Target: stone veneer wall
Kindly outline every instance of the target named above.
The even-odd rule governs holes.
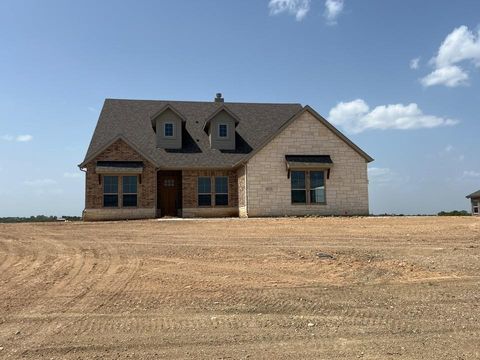
[[[140,155],[121,139],[114,143],[86,165],[87,170],[86,177],[86,198],[84,214],[84,220],[109,220],[147,218],[154,218],[156,206],[155,202],[156,182],[156,174],[155,167],[147,160]],[[95,174],[96,161],[143,161],[144,165],[144,169],[141,178],[141,183],[138,187],[138,206],[134,208],[103,208],[103,181],[99,183],[99,174]],[[122,174],[114,174],[120,176]]]
[[[310,113],[305,111],[301,116],[286,128],[261,150],[250,159],[247,164],[247,206],[248,216],[271,216],[316,214],[321,215],[365,215],[369,214],[367,166],[366,160],[343,141]],[[330,155],[334,164],[330,174],[330,178],[326,180],[326,205],[315,204],[311,205],[299,204],[291,205],[291,191],[290,180],[287,176],[285,154],[307,154]]]
[[[213,217],[234,216],[238,216],[238,187],[236,171],[232,170],[182,170],[182,188],[183,202],[182,217]],[[197,199],[197,178],[200,176],[206,176],[210,177],[215,176],[228,176],[229,196],[229,202],[228,206],[223,206],[199,207]],[[214,190],[214,182],[212,182],[212,193]]]
[[[246,196],[246,168],[245,166],[241,166],[237,171],[238,185],[238,198],[239,216],[242,217],[247,217]]]

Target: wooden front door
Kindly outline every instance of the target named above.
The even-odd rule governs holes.
[[[157,210],[158,216],[179,216],[182,205],[181,191],[182,187],[181,180],[181,171],[159,171],[157,175]]]

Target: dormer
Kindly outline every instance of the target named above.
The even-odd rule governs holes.
[[[169,149],[182,149],[182,133],[185,120],[183,116],[169,104],[168,104],[152,116],[151,117],[152,126],[156,134],[156,143],[158,148]]]
[[[239,122],[238,117],[229,110],[225,105],[221,105],[204,123],[204,131],[208,134],[211,148],[221,150],[235,150],[236,146],[235,142],[236,128]]]

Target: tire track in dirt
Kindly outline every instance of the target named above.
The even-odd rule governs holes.
[[[128,284],[135,275],[140,265],[140,260],[136,259],[129,261],[126,265],[121,262],[121,258],[117,250],[108,244],[97,244],[101,246],[101,250],[93,247],[88,248],[94,256],[88,257],[86,255],[83,265],[73,278],[66,282],[56,289],[56,292],[73,286],[80,287],[81,291],[70,298],[58,307],[64,311],[50,317],[40,330],[42,335],[31,338],[29,342],[25,342],[25,353],[42,347],[51,337],[67,331],[70,327],[80,324],[85,321],[89,313],[94,312],[103,307],[107,303],[118,296]],[[96,260],[101,259],[106,265],[101,271],[94,265],[98,263],[91,260]],[[84,315],[76,317],[67,317],[71,313],[79,313]],[[103,299],[103,302],[98,303],[99,299]]]

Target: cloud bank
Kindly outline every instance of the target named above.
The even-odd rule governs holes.
[[[391,104],[378,106],[371,110],[368,104],[363,99],[357,99],[349,102],[341,102],[331,109],[329,113],[329,119],[334,125],[339,126],[351,133],[359,133],[371,129],[377,129],[381,130],[394,129],[407,130],[425,128],[431,128],[456,125],[459,122],[456,120],[424,114],[415,102],[407,105],[399,104]]]

